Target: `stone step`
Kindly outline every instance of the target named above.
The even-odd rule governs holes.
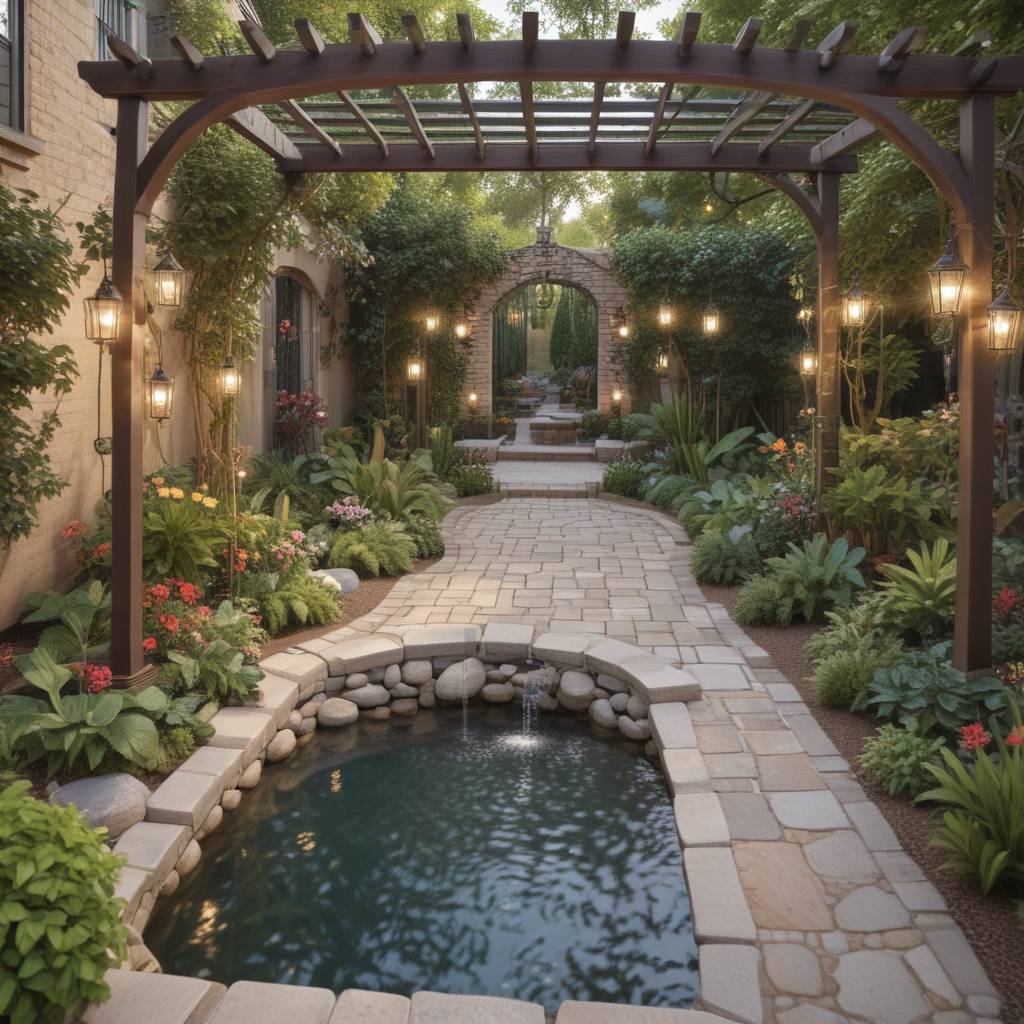
[[[555,484],[507,483],[497,483],[499,493],[504,497],[574,498],[581,499],[596,497],[599,489],[599,483]]]
[[[514,445],[504,445],[498,449],[497,457],[498,461],[572,461],[593,462],[597,460],[594,445],[556,445],[516,444]]]

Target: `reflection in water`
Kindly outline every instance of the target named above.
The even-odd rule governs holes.
[[[203,864],[157,911],[145,938],[167,972],[197,975],[228,983],[241,979],[320,985],[338,991],[350,987],[408,993],[421,989],[500,995],[536,1001],[554,1009],[563,998],[684,1006],[695,997],[696,953],[671,805],[657,769],[618,742],[594,737],[586,724],[565,717],[543,719],[528,737],[508,732],[507,717],[470,715],[464,731],[461,714],[442,711],[419,714],[413,728],[359,722],[348,738],[326,733],[287,764],[267,771],[262,784],[205,844]]]

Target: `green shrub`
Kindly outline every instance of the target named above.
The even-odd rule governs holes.
[[[403,524],[406,531],[416,545],[416,558],[436,558],[442,556],[445,552],[445,546],[439,522],[432,518],[424,516],[413,516]]]
[[[456,492],[459,497],[466,497],[490,493],[495,490],[493,471],[490,463],[482,460],[477,460],[467,457],[456,465],[451,472],[450,481],[456,488]]]
[[[956,558],[946,538],[940,538],[930,547],[922,542],[919,552],[911,549],[905,552],[912,568],[891,564],[882,565],[881,572],[885,578],[880,588],[885,597],[884,608],[901,633],[911,632],[926,643],[933,643],[945,637],[952,630],[956,585]]]
[[[608,428],[611,418],[604,413],[595,410],[584,414],[581,421],[581,436],[583,440],[592,441],[602,437]]]
[[[120,919],[121,903],[114,895],[122,861],[105,850],[102,831],[89,828],[75,808],[48,804],[28,796],[28,782],[17,782],[0,792],[0,960],[0,1018],[13,1024],[61,1024],[69,1013],[77,1015],[87,1004],[100,1002],[109,997],[109,988],[103,979],[107,969],[120,963],[126,956],[126,930]]]
[[[304,627],[331,624],[339,621],[341,610],[341,596],[335,588],[319,579],[303,572],[272,581],[275,585],[270,589],[257,593],[256,597],[263,619],[264,626],[271,635],[275,635],[287,627]]]
[[[607,492],[633,498],[641,498],[647,475],[645,468],[641,463],[626,459],[618,459],[607,464],[603,472],[601,488]]]
[[[778,586],[775,578],[766,574],[760,574],[752,577],[745,583],[738,594],[735,609],[736,620],[742,625],[787,625],[791,620],[791,606],[780,602]]]
[[[1024,662],[1024,630],[1018,622],[1012,622],[1004,623],[994,622],[992,630],[992,659],[994,665],[1001,665],[1011,663]]]
[[[895,656],[891,654],[889,658],[869,644],[863,644],[829,654],[816,664],[813,678],[816,696],[823,706],[837,709],[850,710],[870,683],[876,670],[890,663]]]
[[[149,504],[144,520],[143,549],[146,578],[152,580],[175,578],[197,583],[217,569],[218,563],[215,556],[228,542],[221,517],[186,497],[182,498],[162,497]]]
[[[440,480],[447,480],[455,461],[455,450],[452,427],[444,425],[439,425],[431,429],[429,439],[433,471]]]
[[[696,482],[690,477],[684,475],[670,474],[665,474],[659,477],[652,477],[645,489],[643,496],[644,500],[663,510],[677,510],[697,487]]]
[[[797,612],[808,622],[816,621],[826,611],[833,607],[850,605],[855,588],[863,588],[865,583],[857,567],[865,557],[863,548],[850,549],[844,537],[837,539],[829,546],[827,536],[818,533],[813,539],[805,541],[799,546],[791,543],[789,553],[784,557],[774,557],[766,560],[770,575],[775,581],[780,602],[779,621],[790,621]]]
[[[888,723],[881,726],[872,738],[867,739],[859,759],[861,766],[894,796],[904,792],[911,796],[918,795],[931,780],[926,765],[933,763],[944,746],[943,739],[928,739],[915,732]]]
[[[829,624],[827,628],[810,637],[806,644],[806,650],[812,661],[818,662],[832,654],[844,651],[855,645],[868,645],[885,651],[901,649],[896,639],[888,633],[881,604],[882,597],[877,591],[864,596],[851,605],[826,612],[825,617]]]
[[[954,668],[948,661],[950,644],[944,643],[925,651],[907,651],[895,664],[878,669],[855,705],[855,710],[870,710],[880,719],[897,722],[924,735],[943,733],[954,736],[964,724],[987,719],[990,715],[1003,716],[1007,710],[1007,689],[999,678],[991,677],[968,680],[964,673]]]
[[[177,726],[169,729],[160,735],[160,751],[154,769],[161,774],[165,774],[171,771],[193,753],[197,746],[196,736],[188,726]]]
[[[417,554],[416,542],[409,535],[401,523],[385,518],[381,518],[359,529],[341,533],[335,541],[328,558],[329,566],[350,568],[363,578],[374,576],[399,576],[412,570],[412,560]]]
[[[705,530],[694,544],[691,568],[697,582],[731,585],[739,582],[755,574],[761,568],[761,561],[750,531],[738,526],[729,531]]]

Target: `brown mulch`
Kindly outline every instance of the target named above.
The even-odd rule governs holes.
[[[810,679],[811,667],[804,649],[807,639],[823,627],[799,623],[788,627],[744,627],[746,633],[771,656],[776,668],[796,687],[816,719],[851,766],[851,771],[884,815],[903,846],[944,897],[954,918],[966,935],[1004,1002],[1001,1020],[1006,1024],[1024,1024],[1024,973],[1020,957],[1024,949],[1024,926],[1010,900],[986,897],[978,888],[944,869],[944,854],[929,843],[930,809],[890,795],[859,768],[858,759],[866,739],[874,733],[874,723],[866,716],[825,708],[817,702]],[[732,614],[739,588],[700,585],[707,600],[724,605]]]

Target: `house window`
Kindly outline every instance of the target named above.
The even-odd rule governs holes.
[[[108,35],[115,35],[126,42],[141,54],[145,55],[145,42],[142,27],[144,20],[139,17],[137,9],[139,5],[132,0],[94,0],[97,40],[96,50],[98,59],[109,59],[111,56],[107,42]]]
[[[21,132],[24,128],[24,99],[23,0],[0,0],[0,125]]]

